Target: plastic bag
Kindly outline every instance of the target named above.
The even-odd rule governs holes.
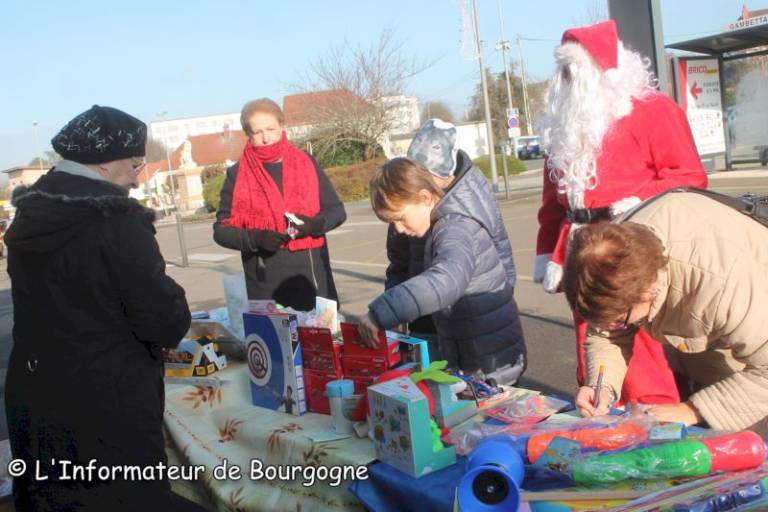
[[[224,276],[223,281],[227,311],[230,326],[233,332],[242,340],[244,339],[243,313],[248,311],[249,307],[244,274],[241,273],[237,274]]]
[[[514,398],[499,405],[483,411],[483,414],[506,423],[520,423],[531,424],[538,423],[558,412],[571,407],[571,403],[554,397],[542,395],[528,395]]]
[[[588,456],[573,465],[572,479],[579,484],[599,484],[612,483],[630,479],[638,479],[645,480],[702,476],[721,471],[733,471],[750,469],[760,466],[765,459],[766,447],[761,437],[756,433],[749,431],[725,434],[699,439],[688,439],[673,441],[642,448],[638,448],[618,453],[602,454]]]

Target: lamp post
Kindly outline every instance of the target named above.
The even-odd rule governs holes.
[[[491,179],[492,188],[494,192],[498,192],[498,182],[493,134],[492,118],[490,109],[490,105],[483,54],[482,42],[480,36],[480,32],[479,19],[477,7],[477,0],[473,0],[472,5],[475,42],[478,53],[478,57],[481,74],[481,84],[483,92],[484,114],[485,114],[489,152]]]
[[[507,119],[511,116],[513,108],[512,103],[512,97],[508,62],[506,58],[506,51],[511,49],[511,43],[505,40],[505,35],[502,9],[500,0],[497,0],[497,6],[499,18],[501,41],[496,44],[495,49],[502,52],[505,76],[508,105],[507,106]],[[508,168],[506,150],[509,143],[514,147],[510,140],[501,144],[505,191],[505,198],[509,200],[508,175]],[[508,131],[508,139],[513,139],[509,135]]]

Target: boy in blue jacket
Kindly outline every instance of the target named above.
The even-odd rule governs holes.
[[[371,181],[370,191],[373,208],[379,218],[392,224],[398,233],[417,238],[426,236],[423,272],[389,289],[370,304],[368,314],[361,322],[361,338],[373,346],[380,330],[392,328],[431,313],[437,328],[441,355],[451,366],[484,378],[492,377],[499,384],[515,383],[526,368],[526,349],[516,303],[513,296],[515,276],[511,250],[498,207],[488,182],[479,170],[470,164],[462,169],[445,189],[438,186],[427,168],[416,159],[395,158],[379,169]],[[456,168],[456,160],[451,161],[451,152],[441,150],[440,144],[428,145],[419,159],[428,162],[431,169]]]

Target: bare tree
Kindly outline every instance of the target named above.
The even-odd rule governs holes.
[[[146,159],[148,162],[152,162],[165,159],[166,157],[166,151],[165,147],[162,142],[148,137],[146,144]]]
[[[34,158],[28,165],[32,167],[37,166],[42,166],[48,168],[52,167],[61,160],[61,156],[54,151],[50,150],[46,150],[43,154],[43,156]]]
[[[609,19],[608,4],[607,0],[595,0],[578,16],[574,17],[574,25],[579,26],[584,26],[596,24],[605,21]]]
[[[443,102],[437,101],[432,102],[428,102],[422,107],[420,119],[422,124],[429,119],[436,118],[453,123],[455,122],[455,117],[449,106]]]
[[[404,43],[396,39],[393,29],[385,29],[376,41],[368,47],[354,47],[346,43],[333,47],[312,62],[300,85],[294,87],[297,91],[306,93],[324,91],[311,106],[311,123],[313,127],[306,138],[313,141],[313,145],[337,145],[343,142],[362,144],[365,161],[374,157],[378,146],[388,144],[388,134],[404,123],[403,118],[408,100],[404,96],[407,80],[432,65],[415,57],[406,57]]]

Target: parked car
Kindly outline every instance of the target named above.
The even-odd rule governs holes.
[[[544,153],[540,145],[540,136],[526,136],[518,137],[514,140],[516,145],[515,149],[517,157],[521,160],[525,160],[533,158],[540,158],[544,156]]]

